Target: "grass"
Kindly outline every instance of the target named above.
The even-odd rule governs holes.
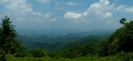
[[[6,55],[6,61],[129,61],[133,61],[133,55],[133,54],[130,54],[122,52],[120,53],[115,55],[103,57],[94,56],[80,57],[69,59],[71,58],[60,58],[58,59],[46,57],[41,57],[37,58],[31,57],[23,57],[25,58],[21,57],[14,57],[13,55],[9,54]],[[127,57],[132,57],[130,59]],[[129,59],[130,60],[125,60],[125,59]],[[132,59],[132,60],[131,60],[131,59]]]
[[[116,56],[112,56],[102,57],[95,57],[97,56],[89,57],[80,57],[71,59],[67,58],[61,58],[57,59],[49,58],[42,58],[44,57],[40,58],[26,57],[22,58],[18,58],[14,57],[12,55],[8,55],[6,56],[7,60],[8,61],[124,61]],[[133,59],[131,60],[129,61],[133,61]]]

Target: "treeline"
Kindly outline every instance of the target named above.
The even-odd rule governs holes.
[[[117,57],[122,57],[122,58],[124,57],[125,59],[122,59],[128,61],[127,59],[131,58],[132,55],[133,57],[133,54],[129,54],[133,51],[133,21],[131,20],[130,22],[126,22],[126,19],[124,18],[121,19],[120,22],[123,26],[115,31],[114,33],[105,40],[103,40],[98,43],[91,42],[83,44],[78,44],[73,46],[69,48],[65,48],[63,51],[63,49],[58,51],[52,52],[48,52],[43,49],[36,49],[28,50],[20,44],[19,40],[15,40],[17,39],[15,38],[17,34],[17,33],[14,28],[14,25],[12,25],[12,22],[11,22],[9,17],[8,16],[4,16],[6,17],[2,19],[2,22],[0,28],[0,61],[6,61],[6,56],[4,55],[10,54],[14,56],[15,57],[36,57],[53,58],[73,58],[87,56],[97,56],[102,57],[106,56],[115,55],[115,54],[119,56]]]

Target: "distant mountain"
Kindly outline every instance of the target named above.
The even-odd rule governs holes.
[[[63,35],[58,35],[57,38],[63,38],[74,37],[78,37],[77,34],[67,33],[69,34]]]
[[[91,35],[93,36],[89,36],[81,39],[77,44],[79,43],[80,44],[84,44],[89,42],[93,42],[96,43],[101,41],[107,38],[95,35]]]
[[[16,38],[17,39],[21,41],[33,41],[33,39],[25,35],[17,35]]]
[[[76,34],[68,33],[69,34],[65,33],[67,34],[61,34],[57,36],[52,36],[44,35],[38,36],[40,37],[33,38],[30,36],[31,37],[24,35],[18,35],[16,38],[19,40],[21,40],[22,45],[29,49],[42,48],[46,49],[48,51],[52,51],[61,49],[72,46],[76,44],[84,44],[90,42],[98,42],[102,40],[103,40],[109,36],[114,32],[112,31],[98,30],[94,31],[88,32],[84,32]]]
[[[98,30],[90,31],[78,33],[77,35],[79,35],[81,37],[85,37],[93,35],[99,35],[97,36],[107,37],[111,35],[114,31],[115,30],[108,30],[100,29]]]
[[[51,47],[52,45],[48,43],[36,42],[30,42],[24,45],[27,49],[33,49],[42,48],[48,51],[51,51],[53,49]]]
[[[37,42],[33,41],[35,42],[31,41],[23,43],[21,44],[23,45],[27,48],[29,49],[42,48],[43,48],[48,51],[53,51],[66,48],[66,47],[70,47],[76,44],[85,44],[89,42],[95,42],[95,43],[100,41],[104,39],[103,37],[97,36],[90,36],[83,38],[75,37],[61,38],[56,39],[52,39],[52,41],[46,42],[42,42],[38,41],[40,42],[36,41]]]
[[[42,35],[38,37],[33,40],[39,41],[43,41],[41,42],[45,41],[49,41],[50,39],[51,38],[45,35]]]

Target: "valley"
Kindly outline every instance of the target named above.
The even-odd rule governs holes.
[[[42,48],[46,50],[47,51],[53,51],[68,48],[66,47],[70,47],[77,44],[84,44],[89,42],[93,42],[96,43],[101,41],[105,39],[110,36],[113,32],[113,30],[97,30],[88,32],[75,33],[77,34],[71,33],[63,34],[59,34],[57,35],[56,33],[56,36],[42,35],[36,37],[32,37],[28,35],[20,35],[20,34],[16,37],[19,41],[20,39],[21,44],[27,48],[27,49],[31,49]],[[31,36],[37,36],[35,35],[31,34],[33,35]],[[107,32],[104,32],[105,31]]]

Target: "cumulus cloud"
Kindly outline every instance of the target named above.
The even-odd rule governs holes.
[[[50,0],[35,0],[46,4],[50,2]]]
[[[8,15],[12,17],[13,18],[15,19],[13,20],[20,21],[27,21],[31,22],[36,21],[42,21],[49,20],[50,19],[50,15],[52,14],[49,13],[43,14],[40,12],[34,11],[32,8],[32,4],[26,2],[28,1],[24,0],[1,0],[1,4],[4,4],[5,8],[7,11]],[[44,1],[45,3],[45,0],[41,0]]]
[[[107,0],[100,0],[100,3],[107,5],[109,4],[109,1]]]
[[[80,13],[70,12],[71,11],[67,12],[64,16],[65,19],[78,19],[82,16],[81,15]]]
[[[129,13],[133,13],[133,6],[131,7],[126,7],[125,5],[121,5],[117,7],[113,10],[118,11],[120,11]]]
[[[81,5],[81,3],[72,2],[68,2],[65,4],[70,5]]]
[[[24,21],[26,19],[24,17],[21,17],[17,18],[17,21]]]
[[[16,14],[21,13],[19,14],[24,15],[29,12],[32,12],[31,4],[29,4],[25,1],[27,0],[1,0],[3,1],[3,5],[4,3],[6,8],[7,9],[12,12],[14,12],[14,14]]]
[[[83,16],[89,16],[99,18],[108,18],[112,16],[112,13],[109,11],[112,10],[113,6],[113,4],[111,5],[109,5],[109,1],[107,0],[100,0],[99,2],[91,4],[87,11],[86,10],[83,14],[85,15]]]
[[[53,18],[49,21],[53,22],[57,21],[57,18]]]
[[[69,11],[65,13],[67,14],[64,14],[64,19],[72,19],[70,20],[79,19],[83,19],[84,18],[85,20],[85,17],[90,18],[96,18],[94,19],[99,18],[106,19],[112,17],[113,15],[111,12],[112,8],[113,10],[114,4],[110,4],[112,5],[108,4],[111,3],[107,0],[98,0],[100,1],[92,4],[91,4],[89,8],[85,11],[81,13],[71,12]]]
[[[106,12],[103,18],[108,18],[112,17],[112,13],[111,12],[107,12],[107,14]]]
[[[11,0],[1,0],[0,4],[5,3]]]
[[[43,15],[39,12],[33,12],[33,15],[37,15],[40,16]]]

